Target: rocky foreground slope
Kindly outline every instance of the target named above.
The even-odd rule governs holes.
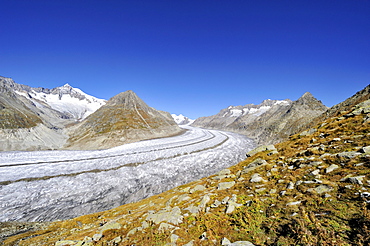
[[[319,123],[307,131],[291,136],[288,141],[277,144],[260,147],[248,153],[248,159],[209,177],[178,187],[158,195],[104,212],[78,217],[70,220],[53,222],[49,224],[28,224],[6,223],[2,235],[16,234],[2,242],[6,245],[188,245],[370,245],[370,239],[370,168],[370,100],[366,100]]]

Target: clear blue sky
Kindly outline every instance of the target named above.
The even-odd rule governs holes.
[[[328,107],[340,102],[370,84],[370,0],[252,0],[129,0],[89,0],[0,0],[1,17],[0,26],[0,75],[13,78],[16,82],[36,87],[53,88],[68,83],[96,97],[108,99],[122,91],[133,90],[147,103],[154,108],[194,118],[211,115],[230,105],[258,104],[265,99],[288,99],[296,100],[308,90]]]

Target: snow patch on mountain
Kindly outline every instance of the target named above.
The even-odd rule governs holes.
[[[182,114],[178,115],[174,114],[171,114],[171,115],[175,122],[179,125],[189,125],[193,123],[195,121],[191,119],[189,119],[189,118],[182,115]]]
[[[52,108],[57,111],[71,115],[74,119],[78,120],[82,120],[94,112],[106,103],[106,100],[102,99],[99,99],[85,93],[80,89],[71,87],[69,84],[65,84],[64,86],[55,88],[51,90],[43,90],[37,91],[33,89],[27,92],[23,91],[16,91],[17,94],[24,96],[30,100],[37,105],[39,104],[39,101],[43,102],[47,104]]]
[[[285,100],[274,100],[266,99],[262,104],[258,105],[251,104],[244,106],[229,106],[222,116],[223,117],[234,117],[236,118],[241,116],[248,115],[259,116],[270,110],[272,106],[277,105],[289,105],[290,103],[289,101]]]

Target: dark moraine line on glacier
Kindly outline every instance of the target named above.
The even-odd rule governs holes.
[[[180,138],[153,141],[155,148],[166,147],[175,148],[151,153],[151,160],[147,159],[148,153],[139,154],[138,158],[144,156],[144,159],[140,159],[141,165],[124,166],[130,162],[121,163],[122,167],[113,167],[110,171],[108,166],[100,160],[91,161],[107,169],[102,171],[95,168],[94,172],[84,172],[77,174],[58,176],[42,180],[34,180],[29,182],[21,181],[0,186],[0,221],[50,221],[58,219],[67,219],[81,215],[110,209],[129,202],[133,202],[209,175],[235,164],[245,158],[245,153],[254,147],[254,142],[244,136],[233,133],[192,128],[188,129],[195,134],[182,143],[190,146],[179,148],[172,146],[169,141],[178,146]],[[33,166],[26,166],[8,167],[15,172],[34,172],[42,174],[48,169],[39,169],[40,164]],[[190,143],[199,142],[200,131],[207,131],[205,138],[209,138],[211,132],[218,137],[194,145]],[[147,142],[136,144],[141,151],[151,147]],[[56,166],[61,175],[63,170],[63,165],[70,166],[68,162]],[[49,169],[55,169],[55,164],[51,164]],[[74,173],[78,169],[71,169]],[[2,174],[7,176],[6,171]],[[4,171],[9,170],[4,167]],[[105,162],[110,160],[104,159]]]
[[[66,176],[71,177],[86,173],[97,173],[110,171],[115,170],[117,170],[124,167],[136,167],[140,165],[142,165],[149,162],[158,161],[168,159],[170,159],[184,155],[187,155],[197,153],[203,151],[209,150],[217,147],[221,145],[226,142],[229,138],[229,137],[224,134],[220,133],[226,137],[223,141],[213,146],[206,148],[198,150],[193,151],[188,153],[181,154],[177,154],[172,156],[166,157],[162,157],[152,160],[145,162],[138,162],[130,163],[122,165],[107,169],[96,169],[79,172],[65,174],[61,174],[52,176],[45,176],[30,178],[24,178],[16,180],[6,181],[4,181],[0,182],[0,185],[7,185],[18,182],[29,182],[41,180],[45,180],[58,177],[64,177],[62,176],[68,177]],[[106,159],[111,157],[102,157],[98,158],[85,159],[83,160],[87,160]],[[194,143],[194,144],[202,142],[206,141],[208,140],[204,140]],[[148,151],[144,152],[137,152],[140,153],[144,153],[151,152],[153,151]],[[15,165],[10,165],[13,166],[21,166],[21,164],[17,164]],[[184,145],[180,147],[193,145],[193,144],[187,144],[189,145]],[[110,156],[113,157],[117,157],[122,155],[116,155],[114,156]],[[69,162],[71,161],[62,161],[62,163]],[[165,149],[161,149],[159,150],[172,149],[170,148],[166,148]],[[211,139],[215,137],[215,135],[213,135]],[[72,161],[76,163],[76,160]],[[55,162],[49,162],[52,163],[57,163]],[[34,164],[38,164],[40,163],[36,163]],[[32,164],[27,164],[30,165]]]

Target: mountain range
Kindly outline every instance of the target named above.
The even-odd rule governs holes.
[[[218,114],[207,117],[203,117],[196,119],[192,126],[207,128],[230,131],[242,134],[254,139],[259,144],[265,144],[276,143],[286,139],[291,135],[305,129],[311,120],[325,112],[328,108],[322,104],[322,102],[313,97],[311,93],[307,92],[295,102],[288,99],[284,100],[264,100],[260,105],[249,104],[242,106],[230,106],[226,109],[222,109]]]
[[[107,101],[90,96],[82,91],[67,84],[53,89],[35,88],[25,85],[17,84],[11,78],[0,77],[0,150],[4,151],[17,150],[73,149],[104,149],[127,143],[141,140],[169,136],[183,132],[173,120],[169,113],[155,110],[147,105],[132,91],[121,93]]]

